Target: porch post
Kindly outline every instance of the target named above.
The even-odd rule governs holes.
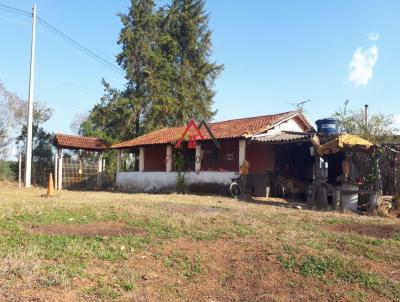
[[[56,149],[54,161],[54,181],[55,189],[58,190],[58,149]]]
[[[145,151],[143,147],[138,149],[140,150],[139,157],[139,172],[143,172],[144,170],[144,163]]]
[[[102,156],[103,156],[102,152],[99,152],[98,155],[98,167],[97,180],[97,184],[98,188],[101,188],[102,186],[102,165],[103,161]]]
[[[103,171],[102,165],[103,161],[103,155],[100,151],[98,157],[98,171],[99,173]]]
[[[117,159],[116,168],[116,172],[119,173],[120,171],[121,154],[121,150],[117,150]]]
[[[201,168],[201,145],[199,142],[196,146],[195,157],[195,172],[198,173],[200,172]]]
[[[244,159],[245,161],[246,155],[246,140],[239,140],[239,171],[240,169],[241,164],[242,166]]]
[[[62,181],[63,159],[63,148],[59,149],[58,164],[58,190],[62,190]]]
[[[171,172],[172,170],[172,145],[167,145],[166,150],[166,172]]]

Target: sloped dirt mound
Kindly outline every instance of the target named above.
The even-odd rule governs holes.
[[[76,235],[84,237],[101,236],[107,236],[112,237],[133,235],[138,236],[142,236],[146,234],[145,230],[128,226],[122,223],[114,222],[97,222],[99,223],[81,224],[70,224],[72,225],[58,224],[32,225],[25,228],[30,232],[35,234],[58,235]]]
[[[328,228],[329,230],[337,232],[350,233],[354,233],[360,235],[370,236],[378,238],[392,238],[396,236],[400,233],[400,225],[389,225],[367,224],[347,223],[345,224],[340,224],[330,225]]]

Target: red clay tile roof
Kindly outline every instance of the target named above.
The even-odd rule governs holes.
[[[55,145],[62,148],[71,149],[85,150],[94,151],[99,151],[107,149],[109,146],[102,140],[98,138],[92,137],[87,137],[77,136],[62,134],[55,134]]]
[[[278,114],[236,119],[219,122],[208,123],[208,125],[216,139],[239,138],[260,133],[267,130],[270,127],[279,122],[291,117],[301,114],[297,111],[292,111]],[[134,139],[115,144],[110,148],[121,149],[147,145],[173,143],[177,142],[180,138],[186,127],[175,127],[173,128],[164,128],[141,136]],[[208,132],[202,126],[201,131],[205,140],[210,139]]]

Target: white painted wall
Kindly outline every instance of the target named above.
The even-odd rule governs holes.
[[[176,182],[177,172],[118,172],[116,179],[117,188],[122,191],[143,192],[151,192],[174,191]],[[233,178],[239,175],[235,172],[223,172],[203,171],[199,173],[191,172],[185,172],[185,179],[187,184],[217,184],[226,185],[230,183]]]
[[[266,135],[273,135],[278,133],[282,131],[283,131],[304,132],[300,125],[299,125],[297,121],[296,122],[293,118],[279,124],[275,127],[267,131]]]

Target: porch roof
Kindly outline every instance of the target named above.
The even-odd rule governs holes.
[[[92,137],[86,137],[78,136],[63,134],[55,134],[54,145],[57,147],[68,149],[78,150],[97,151],[102,151],[106,150],[109,146],[102,140],[98,138]]]
[[[282,143],[295,142],[310,141],[310,138],[316,133],[304,133],[288,132],[284,131],[271,135],[261,135],[253,136],[251,140],[261,142],[268,143]]]

